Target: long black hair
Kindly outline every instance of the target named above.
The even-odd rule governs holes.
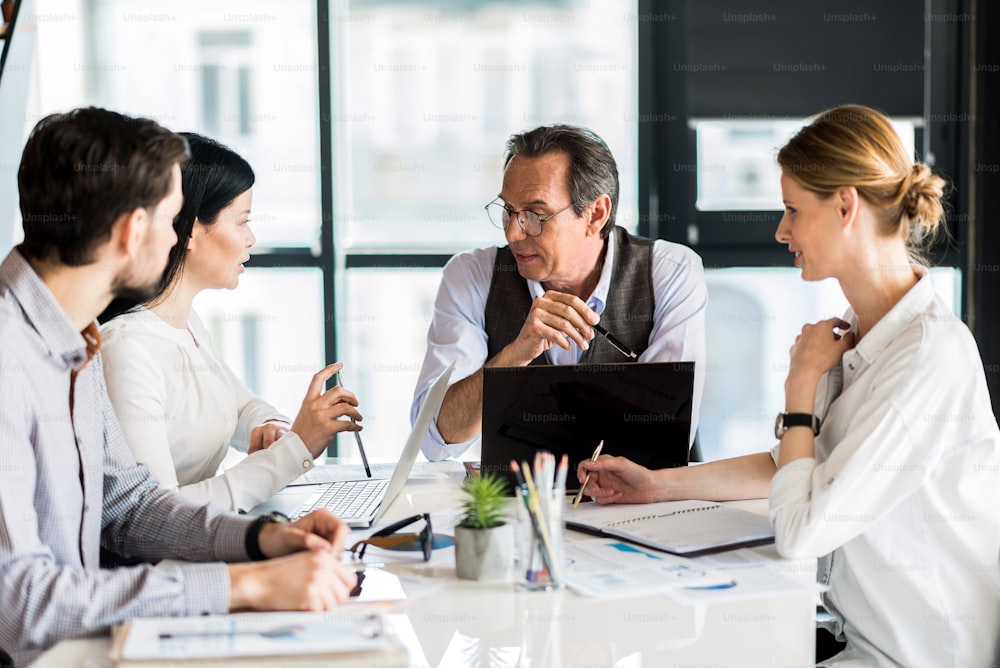
[[[157,292],[147,303],[155,303],[174,282],[185,264],[188,244],[196,221],[204,225],[214,224],[220,212],[255,184],[255,175],[249,163],[232,149],[208,137],[194,133],[178,133],[188,141],[191,157],[181,165],[183,204],[173,223],[178,240],[169,253],[167,265],[161,278]],[[138,306],[136,302],[125,299],[115,299],[99,317],[99,321],[103,323]]]

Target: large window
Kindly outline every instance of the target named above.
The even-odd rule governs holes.
[[[366,413],[365,444],[376,456],[395,457],[409,430],[409,406],[423,356],[441,265],[453,253],[474,247],[505,243],[502,233],[490,224],[483,208],[501,188],[503,148],[510,134],[548,123],[572,123],[591,127],[608,142],[621,170],[620,222],[633,230],[637,227],[636,18],[635,3],[598,0],[385,2],[381,1],[333,2],[329,24],[333,59],[332,76],[334,167],[334,213],[338,274],[337,347]],[[342,454],[351,456],[355,448],[342,440]]]
[[[549,122],[587,125],[605,138],[618,160],[622,187],[618,221],[630,230],[690,245],[705,258],[709,285],[708,368],[701,441],[709,458],[766,447],[773,413],[780,407],[781,373],[788,347],[803,322],[840,314],[845,303],[836,286],[803,284],[784,249],[771,240],[779,216],[773,151],[810,114],[838,102],[856,101],[882,107],[895,116],[904,139],[951,177],[957,143],[948,137],[954,79],[940,62],[953,27],[939,22],[922,31],[924,2],[909,7],[883,0],[855,11],[880,17],[857,23],[793,0],[769,0],[749,14],[729,0],[690,3],[682,0],[338,0],[284,3],[178,0],[166,6],[147,0],[37,0],[37,11],[22,24],[37,27],[39,89],[33,92],[29,126],[43,114],[86,103],[153,117],[174,129],[208,133],[246,155],[258,174],[251,220],[259,244],[239,291],[204,294],[196,303],[227,360],[255,391],[294,415],[311,373],[334,356],[345,363],[345,382],[362,401],[366,444],[377,459],[395,458],[409,430],[408,412],[443,263],[456,251],[504,242],[481,208],[501,189],[503,145],[510,134]],[[961,272],[946,268],[934,274],[939,291],[961,313]],[[956,208],[953,229],[961,245],[969,214]],[[340,439],[342,455],[357,457],[353,439]]]
[[[955,151],[957,88],[953,59],[956,25],[939,0],[904,4],[890,0],[850,1],[837,8],[791,0],[764,0],[751,7],[733,0],[640,0],[640,164],[643,174],[640,207],[641,232],[690,245],[705,261],[709,290],[706,388],[701,411],[700,443],[707,460],[755,451],[771,446],[773,417],[783,406],[783,381],[787,373],[788,351],[803,324],[841,315],[847,303],[835,282],[804,283],[786,248],[773,240],[782,209],[776,151],[812,115],[839,104],[862,103],[889,113],[906,148],[955,181],[963,175]],[[934,285],[958,315],[963,313],[961,246],[941,245],[934,260],[951,267],[934,271]],[[950,230],[961,243],[966,227],[959,208]]]
[[[799,269],[789,267],[771,267],[710,269],[706,272],[709,300],[706,316],[706,382],[700,418],[699,441],[703,457],[710,460],[759,452],[773,445],[773,425],[776,414],[784,408],[784,382],[788,374],[789,350],[804,324],[843,315],[849,304],[834,279],[811,283],[802,282]],[[930,270],[938,295],[958,314],[960,302],[961,273],[954,268],[942,267]]]
[[[195,302],[228,362],[254,390],[291,415],[296,411],[310,373],[334,355],[344,362],[346,385],[358,394],[365,417],[365,438],[374,458],[395,458],[409,429],[408,412],[443,262],[457,250],[504,242],[481,208],[500,191],[503,147],[509,134],[547,123],[564,122],[590,126],[608,142],[620,165],[622,180],[619,220],[630,229],[637,228],[636,4],[589,0],[385,2],[378,0],[285,3],[181,0],[166,6],[147,0],[39,0],[39,115],[88,103],[153,117],[171,128],[206,133],[233,147],[251,162],[257,174],[251,221],[259,247],[237,292],[205,293]],[[353,439],[339,439],[344,456],[357,457]],[[320,157],[329,140],[331,172],[324,174]],[[329,61],[329,90],[319,72]]]
[[[250,222],[258,241],[238,290],[203,292],[194,303],[230,366],[251,388],[291,416],[295,416],[311,376],[325,361],[324,272],[332,273],[333,260],[319,257],[321,230],[316,5],[304,2],[280,3],[228,0],[209,3],[181,0],[167,4],[143,0],[89,0],[74,2],[38,0],[35,15],[39,44],[37,116],[89,104],[153,118],[174,130],[204,133],[232,147],[249,161],[257,174]]]

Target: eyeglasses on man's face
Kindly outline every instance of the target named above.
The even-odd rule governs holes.
[[[369,545],[382,548],[393,548],[414,543],[418,543],[423,555],[424,561],[430,561],[434,545],[430,514],[426,513],[408,517],[380,530],[367,539],[359,541],[349,549],[356,560],[363,560],[366,549]],[[409,533],[397,534],[396,532],[421,519],[425,521],[425,527],[418,533]]]
[[[501,230],[506,231],[512,219],[516,219],[525,236],[534,237],[541,235],[544,223],[572,207],[572,203],[554,213],[544,216],[530,210],[517,211],[499,197],[484,206],[492,224]]]

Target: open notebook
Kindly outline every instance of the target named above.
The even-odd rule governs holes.
[[[563,511],[567,528],[599,535],[614,536],[648,547],[680,555],[691,556],[773,542],[775,533],[767,517],[714,502],[688,500],[647,504],[629,504],[602,506],[595,503],[582,504],[575,509],[569,506]]]

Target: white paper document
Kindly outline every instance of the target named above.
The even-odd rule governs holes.
[[[804,580],[800,577],[784,573],[780,570],[781,564],[774,564],[735,568],[725,571],[732,577],[732,582],[729,586],[700,588],[681,588],[665,591],[666,596],[681,604],[713,603],[764,598],[808,592],[819,592],[826,589],[814,581]]]
[[[121,658],[126,660],[177,659],[217,659],[237,657],[271,656],[280,657],[374,651],[389,648],[389,640],[384,631],[382,615],[339,610],[329,613],[260,613],[178,618],[149,618],[132,620],[121,651]]]
[[[565,572],[566,585],[581,595],[599,597],[621,597],[652,594],[681,587],[702,586],[728,586],[732,581],[731,575],[714,567],[699,564],[693,560],[636,546],[613,538],[597,538],[566,542],[567,564]]]

